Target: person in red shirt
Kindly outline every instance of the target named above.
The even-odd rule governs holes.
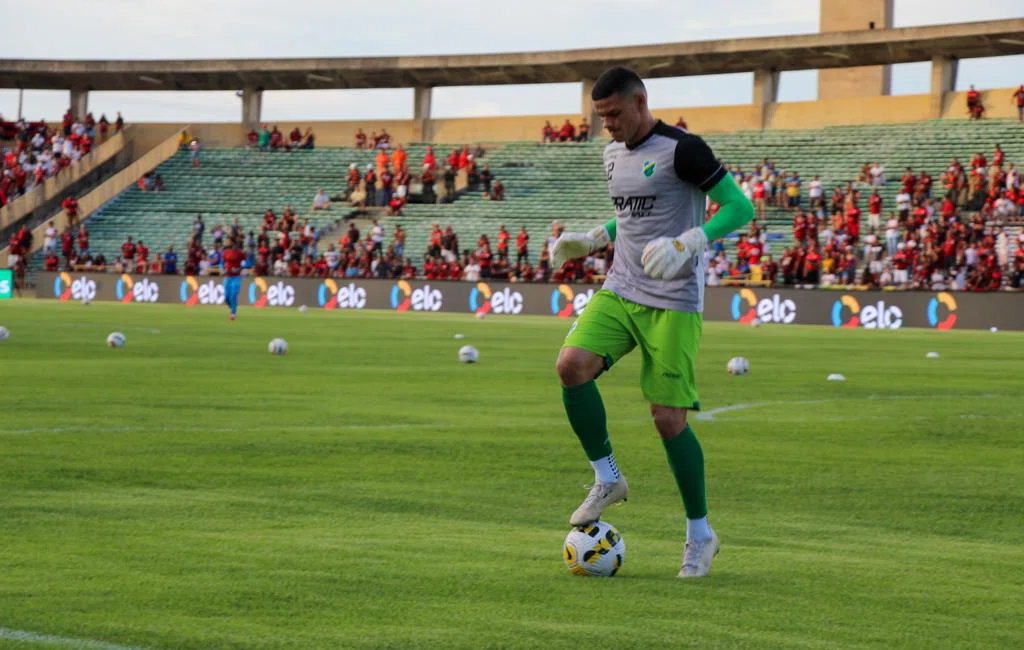
[[[747,235],[740,233],[738,239],[736,246],[737,252],[737,260],[743,260],[747,258],[749,253],[750,245],[747,241],[746,236]]]
[[[799,208],[794,218],[793,228],[792,226],[794,241],[803,244],[807,238],[807,219]]]
[[[74,238],[71,232],[70,228],[66,228],[61,237],[61,243],[62,255],[67,263],[74,253]]]
[[[1018,111],[1018,118],[1019,122],[1024,122],[1024,83],[1011,95],[1011,103],[1015,101]]]
[[[517,235],[517,265],[524,260],[528,260],[528,247],[529,235],[526,226],[522,226],[520,231]]]
[[[902,188],[906,193],[911,194],[913,193],[918,180],[910,167],[907,167],[901,179]]]
[[[846,211],[846,229],[850,244],[855,244],[859,238],[859,234],[861,211],[856,204],[851,204]]]
[[[484,244],[477,252],[480,268],[481,278],[490,278],[491,276],[492,254],[489,245]]]
[[[985,110],[981,98],[980,93],[971,85],[966,96],[967,112],[968,110],[969,119],[976,120],[981,119]]]
[[[806,254],[803,259],[803,272],[804,282],[811,284],[818,284],[820,277],[820,270],[822,258],[820,254],[817,250],[817,245],[812,242]]]
[[[546,121],[544,126],[542,130],[542,142],[547,143],[555,141],[555,131],[550,122],[551,121]]]
[[[883,206],[883,199],[876,188],[870,197],[868,202],[869,214],[869,227],[875,234],[880,228],[880,217]]]
[[[355,137],[355,147],[361,150],[366,148],[367,142],[367,136],[360,127],[358,128]]]
[[[570,120],[566,119],[559,132],[559,140],[562,142],[570,142],[574,140],[576,131],[575,127],[571,124]]]
[[[503,224],[499,227],[499,232],[497,238],[497,252],[498,258],[507,261],[509,257],[508,250],[508,245],[510,238],[510,234],[507,230],[505,225]]]
[[[61,205],[67,216],[70,225],[74,225],[78,215],[78,201],[74,195],[69,195],[62,201]]]
[[[462,150],[459,154],[457,163],[458,163],[457,169],[461,170],[468,167],[471,159],[471,155],[469,151],[468,145],[464,145]]]
[[[129,235],[124,243],[121,248],[122,252],[122,256],[125,260],[125,261],[130,263],[134,258],[136,251],[136,247],[134,243],[132,243],[132,239]]]
[[[79,228],[77,238],[79,251],[84,256],[89,250],[89,238],[90,234],[84,224]]]
[[[136,247],[137,269],[137,273],[145,273],[148,266],[149,249],[145,246],[143,241],[140,239]]]
[[[459,153],[457,149],[453,148],[449,154],[447,160],[448,166],[454,168],[458,168],[459,157]]]
[[[44,262],[46,271],[53,272],[58,271],[59,259],[52,249],[47,255]]]

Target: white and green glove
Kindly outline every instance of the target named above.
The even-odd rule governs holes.
[[[569,260],[585,256],[608,245],[611,241],[605,225],[597,227],[586,233],[564,233],[560,235],[552,247],[551,253],[552,269],[559,269]]]
[[[692,274],[694,266],[707,247],[708,239],[702,228],[698,227],[686,231],[676,238],[668,237],[661,237],[653,240],[646,245],[642,253],[641,260],[646,274],[655,279],[671,280]]]

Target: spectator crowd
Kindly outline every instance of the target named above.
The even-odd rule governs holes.
[[[893,206],[887,206],[880,189],[889,183],[883,163],[864,163],[856,180],[835,186],[828,197],[817,175],[805,185],[798,172],[778,170],[766,158],[749,173],[736,166],[731,170],[746,195],[754,202],[756,217],[747,233],[740,234],[735,242],[713,241],[707,265],[708,285],[746,281],[788,286],[798,285],[888,287],[917,289],[982,291],[1022,287],[1024,271],[1024,233],[1012,238],[1008,229],[1024,225],[1024,194],[1019,171],[996,143],[990,160],[979,151],[965,166],[955,157],[936,179],[925,170],[906,168],[899,179]],[[792,244],[774,257],[769,250],[771,241],[762,225],[768,205],[792,209]],[[718,207],[709,205],[709,219]]]
[[[74,164],[82,157],[88,155],[97,144],[106,140],[112,132],[118,132],[124,128],[124,120],[119,112],[113,125],[102,114],[98,122],[90,112],[83,117],[74,116],[70,108],[63,116],[61,124],[52,126],[43,121],[31,123],[24,119],[6,123],[0,114],[0,133],[5,141],[0,160],[0,207],[41,185],[46,179],[59,175]]]

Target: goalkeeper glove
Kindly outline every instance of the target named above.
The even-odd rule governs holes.
[[[551,250],[552,268],[556,270],[561,268],[566,261],[585,256],[608,245],[610,241],[608,233],[603,224],[586,233],[564,233],[558,237]]]
[[[646,274],[652,278],[667,280],[676,279],[692,273],[693,267],[699,256],[703,254],[708,244],[707,237],[700,226],[688,230],[676,238],[666,237],[657,238],[648,243],[643,250],[641,260]]]

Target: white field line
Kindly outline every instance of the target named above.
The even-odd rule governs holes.
[[[734,404],[696,413],[696,420],[705,422],[714,421],[716,416],[728,412],[773,406],[792,405],[809,405],[836,402],[883,401],[919,401],[939,399],[948,399],[966,396],[962,395],[872,395],[862,398],[844,398],[805,400],[778,400],[759,402]],[[974,399],[999,399],[1007,396],[993,394],[970,396]]]
[[[146,650],[138,647],[114,644],[100,641],[57,636],[0,627],[0,639],[10,640],[43,645],[56,646],[85,650]]]

